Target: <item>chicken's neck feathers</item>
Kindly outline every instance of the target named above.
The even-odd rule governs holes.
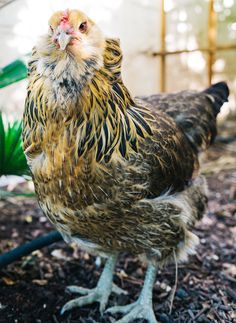
[[[63,126],[66,130],[65,140],[70,144],[71,138],[75,136],[75,152],[78,159],[90,151],[93,151],[97,162],[102,160],[109,161],[114,151],[127,158],[131,149],[137,151],[139,142],[143,138],[152,134],[151,128],[143,115],[148,115],[147,109],[134,100],[123,83],[121,77],[121,65],[122,55],[118,40],[107,40],[107,45],[104,54],[103,66],[98,69],[98,63],[95,58],[85,62],[79,79],[77,81],[73,67],[73,60],[69,62],[67,57],[60,64],[64,64],[64,69],[54,66],[54,70],[50,73],[50,67],[45,62],[43,71],[41,64],[29,64],[29,69],[32,69],[28,91],[28,96],[26,104],[30,110],[29,117],[37,119],[33,121],[40,123],[42,127],[47,127],[56,122],[59,128]]]

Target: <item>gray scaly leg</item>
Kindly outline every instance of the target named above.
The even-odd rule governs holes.
[[[156,277],[157,269],[153,264],[149,264],[146,274],[143,288],[137,301],[131,304],[124,306],[116,306],[109,308],[106,312],[113,314],[116,313],[120,313],[127,314],[122,318],[115,323],[125,323],[132,322],[136,319],[145,319],[151,323],[157,323],[153,309],[152,302],[152,292],[154,283]]]
[[[101,275],[96,287],[94,289],[90,289],[74,286],[68,286],[67,289],[72,293],[77,293],[85,296],[77,298],[66,303],[61,310],[61,314],[76,307],[80,307],[96,302],[100,302],[100,313],[103,313],[107,304],[109,296],[113,292],[117,294],[127,293],[113,283],[112,284],[115,266],[117,258],[117,254],[116,255],[110,256],[106,262],[104,269]]]

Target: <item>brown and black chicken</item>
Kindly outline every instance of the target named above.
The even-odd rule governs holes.
[[[158,266],[162,266],[174,260],[182,261],[192,252],[198,240],[192,229],[196,221],[202,217],[206,203],[205,179],[198,174],[198,152],[211,144],[216,134],[216,117],[223,102],[227,101],[229,87],[223,82],[214,85],[202,92],[185,91],[180,93],[158,95],[147,98],[133,98],[122,81],[121,72],[122,53],[118,39],[106,39],[95,23],[82,12],[75,10],[65,10],[54,14],[49,21],[49,30],[34,47],[29,65],[29,82],[24,115],[23,143],[25,153],[31,170],[35,188],[41,208],[67,242],[76,241],[83,248],[90,252],[107,258],[106,265],[96,287],[91,290],[74,286],[67,288],[72,292],[81,294],[84,296],[70,301],[63,306],[62,313],[75,307],[99,301],[101,314],[106,306],[111,292],[122,293],[121,289],[112,283],[113,274],[118,253],[125,251],[141,256],[148,264],[145,281],[140,296],[135,303],[124,306],[116,306],[109,309],[110,314],[118,312],[125,314],[118,322],[122,323],[131,322],[138,318],[146,319],[150,322],[157,322],[152,307],[152,290]]]

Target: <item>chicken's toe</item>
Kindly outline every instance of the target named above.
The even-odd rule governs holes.
[[[68,286],[66,289],[72,293],[77,293],[83,295],[82,297],[79,297],[66,303],[61,310],[61,314],[76,307],[80,307],[91,304],[95,302],[101,303],[100,304],[99,308],[102,315],[108,302],[109,297],[112,292],[119,295],[122,294],[126,294],[126,292],[114,284],[112,282],[113,274],[116,260],[117,256],[110,256],[107,261],[101,276],[96,287],[92,289],[85,288],[76,286]]]
[[[151,263],[148,267],[143,287],[139,297],[136,302],[128,305],[122,306],[116,306],[109,308],[106,312],[112,314],[119,313],[126,314],[125,316],[115,323],[126,323],[135,321],[137,319],[144,319],[151,323],[157,323],[153,309],[152,300],[152,290],[155,279],[157,268]]]
[[[69,286],[68,285],[67,290],[72,293],[77,293],[85,296],[79,297],[66,303],[63,307],[61,311],[61,314],[76,307],[80,307],[91,304],[91,303],[98,302],[100,303],[100,312],[103,313],[107,304],[108,300],[109,297],[111,292],[116,294],[118,295],[123,294],[127,294],[127,292],[120,288],[114,284],[112,286],[112,290],[108,289],[105,285],[103,289],[102,286],[97,286],[97,287],[93,289],[89,289],[81,287],[75,286]]]
[[[111,313],[109,314],[121,313],[126,314],[124,317],[117,321],[115,322],[118,323],[125,323],[132,322],[137,319],[144,319],[148,321],[150,323],[157,323],[154,312],[152,306],[153,305],[149,303],[143,304],[137,301],[138,302],[124,306],[115,306],[111,308],[109,308],[106,312]]]
[[[99,302],[100,304],[100,312],[102,313],[105,309],[110,293],[109,289],[108,291],[101,289],[97,287],[91,290],[79,287],[73,286],[71,286],[67,289],[74,293],[79,293],[85,296],[79,297],[66,303],[63,307],[61,311],[61,314],[63,314],[67,311],[72,309],[76,307],[80,307],[91,304],[95,302]]]

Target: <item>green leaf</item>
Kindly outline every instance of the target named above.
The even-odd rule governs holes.
[[[27,76],[27,64],[25,60],[23,59],[17,59],[3,68],[0,69],[0,88],[2,88],[26,78]]]
[[[4,122],[2,115],[0,112],[0,175],[16,175],[21,176],[29,174],[29,171],[27,163],[22,147],[22,141],[21,137],[22,129],[22,122],[18,121],[13,122],[12,124]]]
[[[3,121],[2,114],[0,111],[0,174],[1,174],[3,167],[4,163],[5,149],[5,134]]]
[[[21,122],[15,121],[12,126],[8,125],[8,129],[7,134],[5,140],[5,161],[6,165],[9,161],[10,163],[10,158],[11,158],[14,152],[14,151],[20,143],[21,141],[21,130],[22,132],[21,126]]]
[[[20,193],[12,192],[5,191],[0,189],[0,199],[5,198],[18,196],[25,197],[34,197],[37,195],[34,192],[30,193],[23,193],[25,192]]]

